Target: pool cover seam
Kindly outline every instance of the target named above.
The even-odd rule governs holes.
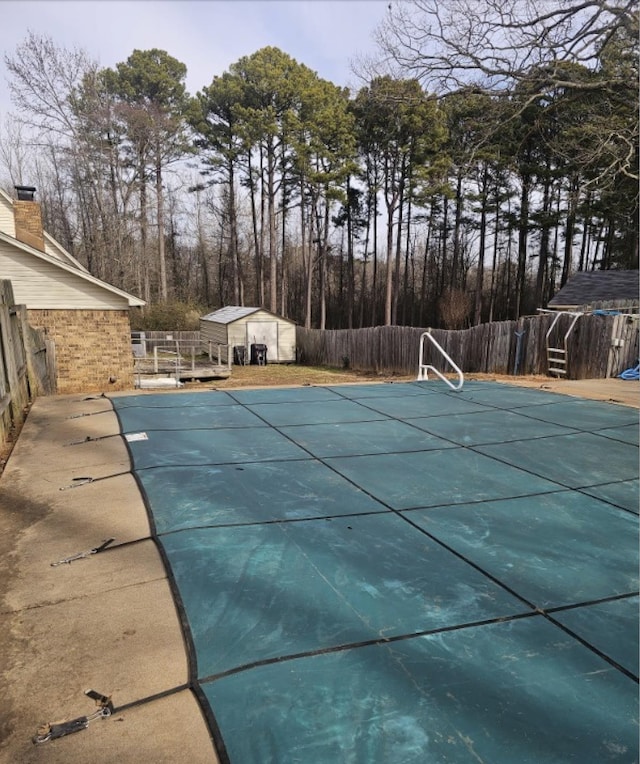
[[[279,428],[284,427],[307,426],[314,425],[274,425],[259,414],[250,410],[249,405],[238,401],[238,405],[242,406],[252,413],[268,426],[302,450],[309,454],[310,458],[320,461],[326,466],[332,468],[323,460],[334,458],[346,459],[393,454],[408,454],[452,450],[456,448],[465,449],[515,469],[521,470],[529,474],[555,484],[564,489],[577,490],[593,486],[589,484],[578,486],[573,486],[540,474],[522,466],[517,466],[496,456],[485,453],[477,449],[487,446],[497,446],[511,443],[526,442],[551,438],[566,437],[583,432],[589,432],[573,428],[574,432],[564,433],[512,440],[495,441],[487,443],[463,444],[441,435],[434,433],[423,427],[418,427],[409,421],[402,418],[385,415],[386,420],[363,420],[334,423],[339,424],[369,423],[373,421],[396,421],[405,423],[420,432],[424,432],[445,442],[452,444],[452,449],[435,448],[431,449],[414,449],[406,451],[393,451],[383,454],[379,452],[341,455],[333,455],[317,456],[306,447],[296,441]],[[246,461],[224,462],[207,462],[203,464],[179,465],[152,465],[138,469],[152,469],[170,466],[220,466],[256,463],[254,459]],[[261,427],[248,427],[208,428],[189,428],[202,430],[245,429],[264,429]],[[290,459],[263,459],[258,463],[270,463],[274,461],[303,461],[304,459],[294,457]],[[633,447],[633,444],[609,438]],[[175,430],[154,430],[162,432],[170,432]],[[495,409],[502,412],[506,409]]]
[[[509,621],[536,615],[541,615],[603,659],[613,667],[638,683],[638,677],[593,645],[553,618],[549,614],[639,595],[637,591],[609,596],[604,598],[548,608],[540,608],[480,566],[435,536],[406,518],[402,518],[419,531],[505,590],[532,610],[530,613],[516,614],[435,629],[363,641],[354,643],[264,659],[246,664],[196,680],[205,683],[260,666],[322,654],[336,652],[374,644],[381,644],[444,632]],[[389,509],[393,513],[402,517],[399,511]],[[195,529],[189,528],[175,531],[176,533]],[[306,518],[306,520],[318,520],[324,518]],[[365,514],[385,514],[383,512]],[[285,524],[292,521],[279,521]]]
[[[637,676],[549,615],[549,613],[562,612],[580,607],[586,607],[638,596],[638,591],[565,606],[558,606],[548,610],[538,609],[525,613],[518,613],[506,616],[498,616],[493,618],[385,637],[376,638],[311,650],[266,658],[244,664],[199,678],[201,684],[212,683],[223,678],[264,666],[339,652],[347,651],[375,645],[383,645],[446,633],[499,624],[536,617],[543,617],[591,650],[617,670],[637,683],[639,681]]]
[[[548,424],[554,424],[557,426],[568,427],[571,429],[579,430],[580,432],[587,433],[598,434],[602,430],[620,427],[634,426],[635,422],[629,422],[622,424],[600,426],[592,427],[577,425],[570,426],[566,425],[560,425],[556,422],[550,421],[543,418],[534,416],[533,413],[529,414],[524,412],[520,409],[516,413],[539,422],[544,422]],[[549,405],[559,405],[554,403]]]
[[[537,473],[530,469],[519,465],[515,465],[508,461],[495,455],[485,453],[479,449],[483,446],[464,446],[465,448],[478,454],[484,456],[502,464],[522,471],[528,474],[542,479],[555,484],[566,490],[579,490],[582,488],[589,488],[593,485],[589,483],[577,486],[564,483],[555,478],[551,478],[542,474]],[[566,435],[548,436],[549,437],[569,437]],[[618,482],[626,482],[629,478],[623,478]],[[496,443],[490,445],[504,445],[501,443]]]
[[[431,505],[394,509],[379,498],[374,499],[384,508],[377,510],[372,510],[323,515],[310,515],[305,517],[285,518],[276,518],[265,520],[249,520],[242,522],[215,522],[199,525],[191,525],[159,531],[158,536],[162,537],[186,531],[203,530],[218,528],[232,528],[307,522],[348,518],[355,518],[394,513],[399,513],[435,510],[445,508],[455,509],[462,507],[540,497],[552,496],[555,494],[570,493],[569,489],[559,488],[558,490],[528,494],[520,496],[468,501],[455,503]],[[365,490],[353,483],[361,492],[368,494]],[[347,477],[344,482],[351,482]]]
[[[565,403],[580,403],[581,399],[566,393],[538,388],[532,388],[536,391],[550,396],[550,400],[542,402],[527,403],[520,406],[513,406],[514,409],[529,408],[535,408],[542,405],[551,405]],[[595,399],[590,402],[600,404],[618,406],[625,409],[634,408],[621,403]],[[459,396],[466,400],[470,400],[475,403],[473,399],[468,399],[461,395],[461,391],[452,391],[449,389],[444,389],[440,392],[452,398]],[[517,385],[511,385],[503,383],[495,383],[500,386],[502,391],[521,390],[524,388]],[[500,409],[501,407],[493,403],[481,403],[494,408]]]
[[[257,414],[268,426],[309,455],[310,459],[319,461],[343,477],[346,477],[326,463],[325,459],[349,459],[380,456],[427,453],[433,453],[439,451],[452,451],[457,448],[466,450],[541,479],[554,484],[565,490],[578,490],[603,484],[585,484],[577,486],[571,485],[538,473],[521,465],[515,465],[508,461],[495,455],[485,453],[479,449],[486,446],[497,446],[517,442],[526,442],[551,438],[567,437],[578,432],[573,433],[550,435],[513,441],[509,440],[482,444],[462,444],[431,432],[423,428],[416,427],[405,420],[396,418],[389,418],[393,421],[405,422],[419,431],[440,439],[447,443],[452,444],[452,448],[417,449],[406,451],[391,451],[387,453],[379,453],[316,456],[306,447],[296,441],[286,433],[281,431],[280,427],[288,427],[292,425],[272,425]],[[257,462],[255,458],[244,461],[191,463],[186,465],[169,465],[161,464],[137,467],[136,471],[172,467],[227,466],[260,463],[307,461],[302,457],[263,459]],[[209,428],[213,431],[221,429],[252,429],[250,428]],[[628,444],[623,441],[617,441],[634,448],[633,444]],[[622,479],[614,482],[626,482],[627,479]],[[253,429],[264,429],[255,427]]]
[[[519,613],[471,622],[402,634],[375,638],[321,648],[262,659],[243,664],[199,678],[202,684],[213,682],[226,677],[263,666],[339,652],[343,652],[369,646],[390,644],[401,641],[468,629],[529,618],[543,615],[535,610],[527,613]]]
[[[307,454],[307,457],[289,457],[268,458],[257,460],[251,457],[245,460],[227,461],[192,462],[187,464],[158,464],[136,467],[136,471],[183,467],[230,466],[252,464],[266,464],[282,462],[291,462],[315,460],[320,462],[345,479],[349,479],[325,461],[329,459],[354,459],[366,457],[379,457],[393,455],[401,456],[411,454],[431,453],[453,451],[457,449],[470,451],[480,456],[500,463],[513,469],[521,471],[544,480],[555,485],[560,489],[576,490],[583,488],[591,487],[591,483],[581,486],[572,486],[539,474],[521,466],[518,466],[496,456],[484,453],[478,449],[483,446],[473,446],[456,443],[445,438],[441,439],[453,444],[451,448],[420,449],[412,451],[392,451],[385,453],[380,452],[369,454],[353,454],[330,456],[316,456],[305,446],[299,443],[275,426],[270,425],[271,428]],[[491,443],[491,445],[502,445],[509,442]],[[618,482],[625,482],[624,478]],[[359,486],[360,490],[366,490]],[[113,477],[118,475],[106,476]]]
[[[600,497],[588,493],[588,489],[614,485],[629,482],[628,478],[620,480],[574,488],[574,490],[583,495],[592,499],[595,498],[599,501],[608,504],[613,507],[633,516],[638,517],[639,512],[617,503],[613,500]]]

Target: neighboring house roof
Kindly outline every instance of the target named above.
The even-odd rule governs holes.
[[[597,302],[616,301],[625,301],[638,303],[640,296],[639,278],[640,274],[639,270],[602,270],[598,271],[585,271],[579,272],[570,277],[565,286],[547,303],[550,308],[587,306]]]
[[[288,319],[284,318],[262,308],[256,307],[226,306],[202,317],[202,320],[211,321],[224,324],[232,323],[237,320],[253,314],[257,312],[263,312],[279,320],[286,321],[290,323],[296,323]]]
[[[13,251],[18,251],[28,259],[24,264],[24,282],[13,284],[17,301],[31,307],[45,307],[37,304],[31,304],[28,293],[28,284],[29,272],[39,267],[42,273],[50,274],[49,278],[55,278],[56,271],[64,272],[63,278],[68,282],[69,276],[76,277],[72,280],[81,291],[84,283],[92,294],[96,294],[96,290],[105,292],[124,300],[129,307],[138,307],[146,305],[145,301],[91,275],[88,270],[51,236],[43,231],[45,247],[44,252],[16,239],[12,213],[14,201],[0,188],[0,205],[4,214],[0,215],[0,244],[9,244]],[[2,268],[2,260],[0,257],[0,278],[9,277],[20,281],[17,271],[20,261],[13,257],[10,270],[8,262]],[[4,275],[3,270],[12,271]],[[68,307],[77,307],[73,303]]]

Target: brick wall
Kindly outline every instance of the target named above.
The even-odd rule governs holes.
[[[57,383],[58,393],[101,392],[130,389],[134,388],[133,360],[130,338],[129,311],[101,310],[37,310],[29,309],[28,314],[29,323],[34,327],[46,329],[56,346]]]
[[[14,210],[16,238],[20,241],[42,251],[46,250],[45,249],[43,233],[42,214],[40,204],[34,201],[28,201],[18,200],[13,203]]]

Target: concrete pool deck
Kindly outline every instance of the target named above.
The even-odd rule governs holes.
[[[96,396],[71,395],[36,400],[0,481],[0,590],[3,600],[0,610],[0,659],[3,703],[0,708],[0,762],[10,764],[96,762],[217,762],[213,745],[198,703],[188,688],[188,664],[179,619],[162,560],[150,536],[146,510],[130,468],[129,457],[109,401]],[[557,392],[638,407],[640,403],[640,383],[620,380],[568,381],[550,380],[532,385]],[[91,714],[96,706],[83,693],[89,687],[111,697],[116,711],[110,719],[93,721],[87,730],[36,746],[30,741],[40,725]],[[94,547],[114,536],[112,547],[98,555],[53,567],[51,563]],[[93,482],[74,486],[74,478],[91,477]]]
[[[95,762],[216,762],[215,752],[197,702],[187,687],[188,667],[180,625],[162,561],[150,536],[146,512],[136,482],[129,472],[129,457],[109,401],[76,395],[41,398],[35,402],[0,482],[1,580],[3,603],[0,613],[2,692],[0,715],[0,762],[8,764]],[[90,688],[111,697],[116,710],[112,718],[94,720],[87,730],[36,746],[31,741],[41,724],[64,721],[93,713],[97,707],[83,692]],[[53,567],[51,563],[93,547],[114,536],[112,548],[98,555]],[[76,477],[91,476],[96,482],[71,488]],[[120,707],[157,695],[162,697],[119,711]]]

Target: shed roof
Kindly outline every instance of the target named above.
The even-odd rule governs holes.
[[[640,272],[636,270],[602,270],[600,271],[582,271],[575,274],[568,279],[567,283],[548,303],[549,307],[585,306],[596,302],[605,301],[626,300],[638,303],[639,297],[639,278]]]
[[[260,311],[268,314],[279,320],[285,321],[289,323],[296,323],[288,319],[277,315],[263,308],[255,307],[231,306],[226,306],[202,317],[202,319],[219,323],[226,324],[232,323],[237,320],[253,314]]]

